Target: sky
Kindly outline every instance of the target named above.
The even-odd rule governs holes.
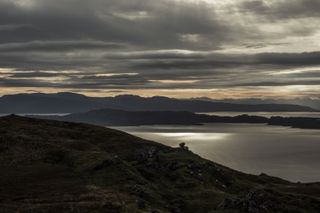
[[[43,92],[49,93],[60,92],[75,92],[95,96],[112,96],[122,94],[133,94],[145,96],[153,96],[158,95],[183,98],[207,96],[214,99],[235,98],[320,98],[320,1],[314,0],[155,0],[0,0],[0,95],[20,93]]]

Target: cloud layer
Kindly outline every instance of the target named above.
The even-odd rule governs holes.
[[[0,0],[0,85],[2,94],[31,91],[74,91],[86,93],[106,94],[131,93],[150,95],[157,93],[163,95],[186,96],[185,90],[191,91],[188,96],[198,96],[202,93],[212,97],[224,96],[233,97],[264,96],[304,96],[319,98],[320,90],[318,86],[320,82],[320,33],[318,27],[320,23],[320,3],[313,0],[235,0],[222,1],[162,0],[157,1],[137,0],[59,0],[55,1],[45,0]]]

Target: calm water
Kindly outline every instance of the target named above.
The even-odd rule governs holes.
[[[114,127],[146,139],[153,140],[174,147],[182,142],[186,142],[190,149],[203,157],[240,171],[253,174],[257,174],[264,173],[293,181],[310,182],[320,181],[320,130],[305,130],[274,126],[245,124],[207,124],[209,125],[197,126],[151,126],[129,127]]]
[[[287,117],[311,117],[320,118],[320,112],[210,112],[208,113],[197,113],[200,114],[214,115],[221,116],[234,116],[246,114],[251,115],[261,116],[266,117],[278,116]]]

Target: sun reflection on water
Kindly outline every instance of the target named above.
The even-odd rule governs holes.
[[[224,140],[231,136],[233,134],[229,133],[208,133],[190,132],[178,132],[174,133],[170,132],[171,133],[166,132],[163,132],[159,133],[155,133],[155,135],[166,137],[169,137],[181,140],[190,140],[205,141],[220,140]]]

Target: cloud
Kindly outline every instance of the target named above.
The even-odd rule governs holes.
[[[149,51],[133,52],[101,53],[100,57],[93,55],[91,59],[80,54],[68,57],[64,56],[58,58],[55,54],[42,56],[38,54],[38,71],[32,71],[36,69],[33,66],[28,69],[3,72],[6,77],[2,81],[2,85],[20,87],[28,86],[72,88],[109,89],[140,89],[151,88],[155,89],[172,88],[204,88],[208,89],[213,88],[227,88],[245,86],[264,86],[305,85],[314,85],[320,82],[316,80],[304,79],[317,77],[317,71],[309,72],[306,77],[307,67],[314,66],[320,66],[320,52],[302,53],[273,53],[251,54],[225,54],[203,51],[163,51]],[[292,75],[283,73],[284,70],[296,69],[300,67],[305,69],[304,75]],[[32,56],[30,62],[26,57],[24,63],[25,67],[34,62]],[[56,70],[50,70],[50,67],[56,67]],[[93,69],[98,64],[99,68]],[[70,68],[62,70],[62,67]],[[52,62],[52,57],[56,59]]]
[[[216,17],[214,7],[208,5],[203,3],[184,3],[174,0],[149,1],[137,0],[128,1],[120,0],[109,0],[105,1],[97,0],[88,1],[80,0],[69,0],[51,1],[47,0],[39,1],[32,0],[28,3],[35,6],[26,8],[25,4],[17,4],[16,1],[4,1],[0,2],[0,25],[5,25],[6,27],[1,27],[0,42],[4,43],[11,42],[24,42],[32,40],[78,40],[89,39],[101,41],[116,42],[125,42],[134,45],[141,45],[149,47],[166,47],[168,48],[185,46],[204,47],[203,43],[196,44],[192,41],[181,39],[185,36],[196,34],[204,41],[207,41],[206,48],[209,43],[211,47],[215,47],[219,45],[222,39],[225,40],[231,39],[231,32],[237,29],[228,28],[230,24],[219,21]],[[213,36],[217,39],[209,41],[208,38]]]
[[[96,91],[152,90],[177,89],[210,90],[221,89],[233,91],[238,89],[249,94],[251,90],[263,87],[279,87],[303,85],[314,92],[319,76],[317,71],[276,75],[286,70],[314,67],[320,67],[320,47],[317,43],[320,38],[318,27],[320,23],[319,13],[320,5],[317,1],[305,0],[250,0],[202,1],[161,0],[157,1],[137,0],[40,0],[0,0],[0,69],[9,69],[5,72],[0,71],[0,88],[33,88],[74,89],[78,91],[89,89]]]
[[[315,86],[320,85],[320,77],[319,79],[299,80],[293,80],[271,81],[270,81],[252,82],[240,84],[234,85],[237,86],[258,86],[260,87],[265,86],[269,87],[276,86],[290,86],[305,85],[303,86],[313,85]]]
[[[79,50],[105,50],[120,49],[125,47],[125,45],[123,44],[104,42],[99,41],[81,40],[76,40],[74,41],[35,41],[19,43],[10,43],[0,44],[0,52],[6,53],[11,52],[52,52],[50,51],[57,52],[65,52]]]
[[[250,54],[230,54],[208,53],[202,53],[196,52],[193,54],[189,54],[185,55],[184,53],[181,54],[179,59],[179,54],[175,54],[171,59],[169,59],[170,53],[166,56],[163,54],[155,60],[149,60],[139,61],[136,66],[141,69],[203,69],[226,68],[230,68],[242,66],[258,66],[262,65],[270,67],[270,65],[277,66],[283,66],[294,67],[299,66],[320,65],[320,52],[292,53],[272,53]],[[140,59],[149,59],[150,55],[146,54],[144,58],[143,55],[140,55]],[[138,58],[134,54],[131,58]],[[154,55],[151,53],[151,57]]]
[[[255,14],[264,16],[271,19],[275,21],[281,19],[311,18],[318,17],[320,16],[319,12],[320,4],[320,1],[310,0],[268,0],[270,1],[262,0],[248,0],[250,1],[245,1],[241,3],[241,7],[240,8],[242,11],[255,13]]]

